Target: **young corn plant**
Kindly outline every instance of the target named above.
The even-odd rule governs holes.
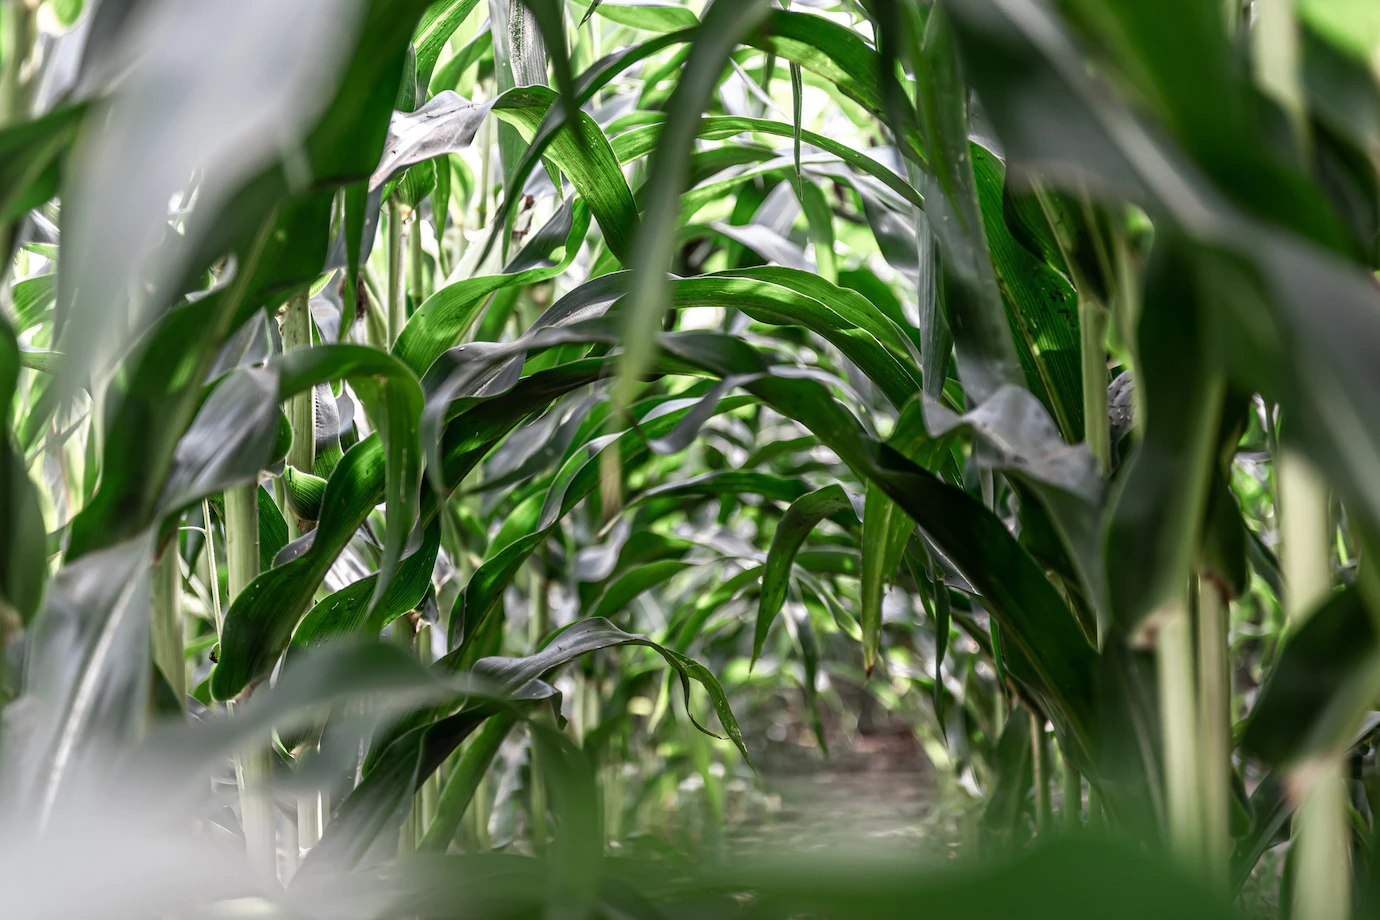
[[[918,901],[944,916],[1063,916],[1074,902],[1110,916],[1231,916],[1232,905],[1337,920],[1374,911],[1379,674],[1380,368],[1380,15],[1364,4],[1101,0],[742,0],[655,4],[622,0],[246,0],[233,4],[13,0],[0,7],[0,795],[4,876],[19,916],[85,916],[99,910],[221,916],[248,897],[273,916],[661,916],[691,910],[759,916],[910,917]],[[963,812],[962,875],[922,873],[895,853],[759,865],[736,839],[772,755],[762,725],[788,722],[824,756],[855,734],[860,699],[902,717],[946,779],[935,808]],[[91,884],[53,892],[43,868],[88,849]]]

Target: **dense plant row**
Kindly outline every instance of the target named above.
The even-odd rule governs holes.
[[[189,915],[254,891],[283,916],[659,915],[683,911],[902,917],[922,898],[939,914],[1044,916],[1077,901],[1130,915],[1213,915],[1246,887],[1325,920],[1372,909],[1379,586],[1372,555],[1380,523],[1380,19],[1364,5],[1184,0],[892,0],[654,4],[604,0],[245,0],[232,4],[15,0],[0,8],[0,418],[0,687],[5,866],[20,916],[172,907]],[[764,742],[742,724],[797,719],[821,750],[844,734],[856,692],[906,714],[977,819],[960,852],[992,859],[980,879],[934,880],[879,858],[790,871],[712,859]],[[95,903],[36,883],[39,865],[67,853],[91,854]],[[628,856],[649,828],[681,862],[651,872]]]

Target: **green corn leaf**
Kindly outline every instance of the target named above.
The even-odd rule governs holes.
[[[959,374],[969,399],[980,403],[1000,386],[1020,380],[1019,368],[987,241],[968,141],[967,88],[958,77],[958,65],[948,20],[941,10],[930,14],[920,48],[926,73],[919,83],[921,119],[933,170],[924,187],[928,225],[939,242],[944,288],[943,304],[949,328],[953,331]]]
[[[47,274],[23,280],[13,285],[11,292],[14,309],[14,332],[22,333],[42,323],[50,316],[55,297],[56,274]]]
[[[591,2],[576,0],[578,4],[587,7],[581,22],[581,26],[596,14],[614,23],[643,31],[663,33],[697,27],[701,22],[692,10],[682,6],[629,3],[620,3],[613,0],[595,0]]]
[[[680,197],[688,177],[689,159],[698,129],[699,119],[735,45],[756,29],[768,11],[766,3],[758,0],[715,0],[706,11],[700,40],[694,44],[667,108],[667,123],[651,165],[649,185],[653,193],[646,203],[643,226],[632,257],[634,272],[629,301],[636,306],[624,315],[623,354],[615,387],[615,399],[621,407],[631,403],[636,381],[651,360],[657,329],[669,304],[666,274],[673,253]]]
[[[589,612],[589,616],[607,619],[620,611],[641,594],[663,584],[672,578],[698,564],[680,560],[669,559],[649,563],[627,573],[611,582]]]
[[[882,606],[886,582],[894,576],[916,523],[874,483],[869,483],[866,490],[862,538],[861,607],[864,671],[870,675],[881,652]]]
[[[982,817],[985,829],[1008,836],[1014,834],[1018,827],[1026,806],[1026,801],[1032,781],[1031,715],[1020,709],[1012,709],[999,738],[997,750],[997,777]]]
[[[1142,439],[1129,461],[1114,503],[1107,541],[1107,573],[1113,611],[1119,622],[1131,629],[1186,583],[1196,551],[1213,470],[1220,452],[1218,441],[1224,391],[1222,372],[1205,352],[1206,319],[1201,285],[1183,249],[1170,240],[1158,247],[1147,278],[1146,303],[1139,330],[1139,388],[1144,415]]]
[[[838,158],[850,166],[876,179],[916,206],[923,206],[923,199],[913,186],[882,163],[835,140],[808,130],[799,132],[804,141]],[[795,126],[772,120],[736,116],[706,115],[701,120],[698,136],[709,140],[724,139],[746,132],[794,138]],[[651,152],[656,146],[661,133],[661,125],[659,121],[620,134],[610,142],[620,161],[626,163]]]
[[[492,32],[486,19],[480,32],[435,71],[430,86],[431,94],[437,95],[446,90],[456,90],[460,80],[469,67],[487,59],[491,61],[493,53],[493,41]]]
[[[304,873],[329,864],[351,867],[360,859],[379,834],[400,824],[410,806],[410,794],[462,742],[493,716],[505,711],[501,704],[480,703],[438,720],[404,730],[365,765],[365,778],[343,802],[328,832],[303,867]],[[691,680],[704,687],[724,729],[750,764],[738,726],[719,682],[704,666],[641,635],[624,632],[605,619],[583,619],[555,637],[542,651],[524,658],[485,658],[476,663],[473,675],[492,682],[496,698],[537,699],[555,692],[538,679],[544,674],[592,651],[628,645],[646,646],[657,652],[676,673],[688,702]],[[453,670],[458,658],[454,653],[438,663],[440,668]]]
[[[1034,257],[1016,242],[1008,229],[1003,208],[1004,166],[994,154],[974,142],[970,150],[985,234],[997,280],[1003,293],[1018,358],[1029,390],[1040,396],[1054,418],[1064,439],[1072,443],[1083,439],[1079,328],[1076,296],[1072,288],[1053,266]]]
[[[300,520],[313,521],[319,519],[326,480],[309,473],[304,473],[289,466],[284,469],[284,482],[286,486],[289,507]]]
[[[444,852],[454,837],[466,811],[504,740],[516,724],[516,716],[501,712],[489,719],[465,748],[455,768],[446,779],[438,798],[436,813],[417,849],[423,852]]]
[[[881,57],[857,32],[842,24],[818,15],[784,10],[772,10],[760,33],[747,39],[749,43],[800,66],[803,70],[817,75],[838,93],[857,102],[878,119],[891,121],[882,86],[883,63]],[[905,156],[921,163],[925,162],[924,148],[914,124],[914,112],[907,115],[908,124],[892,126],[898,131]]]
[[[496,87],[500,94],[525,86],[547,84],[547,53],[535,17],[521,0],[489,0],[490,19],[492,26]],[[505,197],[516,198],[519,193],[515,178],[515,168],[521,155],[522,141],[515,129],[502,124],[499,129],[499,150],[504,180]]]
[[[440,540],[440,525],[434,520],[425,530],[419,545],[404,556],[395,576],[377,604],[371,604],[378,575],[371,575],[333,593],[315,604],[302,620],[293,635],[290,655],[341,637],[359,634],[375,635],[396,618],[419,607],[430,585]]]
[[[442,288],[422,303],[410,318],[394,346],[394,353],[417,374],[423,374],[442,353],[457,345],[478,316],[489,295],[506,287],[528,285],[554,277],[565,271],[577,255],[589,225],[589,211],[581,199],[546,224],[508,266],[508,273],[462,280]],[[558,250],[559,259],[551,260]]]
[[[27,623],[38,609],[47,572],[45,528],[37,491],[26,470],[22,454],[16,449],[10,435],[11,409],[20,371],[20,350],[9,324],[0,318],[0,508],[0,604],[17,616],[21,623]]]
[[[854,509],[851,499],[839,485],[830,485],[800,497],[792,503],[778,524],[769,549],[762,576],[762,585],[754,634],[752,664],[760,657],[769,629],[785,600],[790,572],[797,553],[816,525],[827,517]]]
[[[639,222],[635,203],[612,150],[602,130],[588,115],[580,114],[574,130],[563,128],[555,132],[545,154],[571,181],[598,223],[610,250],[623,262],[629,258]],[[557,100],[557,93],[543,86],[524,86],[509,91],[494,101],[493,111],[496,116],[519,131],[523,139],[530,143]]]
[[[1355,741],[1355,730],[1370,706],[1380,684],[1380,644],[1377,640],[1373,615],[1367,609],[1359,590],[1349,589],[1337,592],[1304,623],[1290,639],[1252,711],[1241,743],[1246,750],[1273,767],[1297,766],[1311,757],[1348,750]]]
[[[428,7],[422,16],[413,39],[413,44],[416,49],[416,77],[419,87],[429,86],[437,62],[449,39],[478,4],[478,0],[439,0]]]
[[[212,673],[211,690],[218,700],[235,696],[254,678],[266,672],[288,646],[299,619],[310,608],[315,591],[339,554],[385,494],[385,450],[377,435],[371,435],[348,450],[327,483],[320,519],[311,540],[301,552],[258,576],[228,609],[220,662]],[[457,484],[494,445],[527,414],[551,399],[598,378],[586,368],[576,367],[535,374],[513,391],[465,413],[447,431],[439,462],[445,483]],[[419,511],[420,522],[427,525],[436,513],[435,496],[428,492]],[[376,582],[371,603],[380,605],[380,582]]]
[[[548,538],[561,519],[598,487],[600,455],[605,451],[616,452],[621,467],[630,467],[649,451],[647,440],[669,433],[695,407],[696,403],[641,420],[638,428],[625,430],[611,439],[593,443],[573,454],[553,478],[539,505],[532,501],[525,515],[514,515],[507,536],[501,533],[493,545],[498,548],[474,573],[452,612],[451,627],[452,640],[464,650],[501,601],[503,592],[532,553]]]
[[[1101,516],[1104,491],[1096,460],[1085,444],[1067,445],[1041,403],[1026,390],[1005,385],[979,406],[959,417],[933,401],[925,405],[925,421],[930,435],[939,438],[961,429],[971,433],[977,445],[972,457],[980,468],[999,470],[1028,491],[1030,499],[1041,504],[1086,597],[1104,630],[1109,624],[1106,577],[1103,567]]]

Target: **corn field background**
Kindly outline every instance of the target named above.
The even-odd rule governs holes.
[[[0,0],[0,914],[16,918],[721,918],[1369,917],[1380,909],[1380,2],[1363,0]]]

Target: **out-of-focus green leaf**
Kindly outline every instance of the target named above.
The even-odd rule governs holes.
[[[1026,810],[1032,779],[1031,717],[1029,713],[1014,707],[1008,716],[999,738],[996,756],[997,775],[983,813],[983,824],[988,831],[1000,834],[1008,839],[1014,835]]]
[[[1186,584],[1194,556],[1218,451],[1217,437],[1224,393],[1223,375],[1206,353],[1203,280],[1172,236],[1159,241],[1149,274],[1139,332],[1137,385],[1145,418],[1137,419],[1143,435],[1119,481],[1108,534],[1107,575],[1114,616],[1128,631]]]
[[[85,111],[84,105],[66,105],[36,120],[5,126],[0,131],[0,220],[10,221],[22,216],[27,210],[40,206],[56,194],[60,177],[59,166],[62,155],[72,142]]]
[[[1357,589],[1351,588],[1333,594],[1289,639],[1252,712],[1241,743],[1247,751],[1275,767],[1295,766],[1315,756],[1344,751],[1353,744],[1355,729],[1380,690],[1380,647],[1373,618]]]
[[[20,371],[19,348],[9,324],[0,317],[0,509],[0,594],[0,605],[16,614],[20,623],[27,623],[38,609],[47,572],[45,528],[37,492],[27,473],[22,453],[16,449],[11,437],[11,409]]]
[[[43,608],[36,619],[29,660],[31,679],[28,688],[36,707],[34,733],[5,757],[6,769],[15,771],[15,802],[41,821],[50,815],[66,782],[94,766],[84,758],[104,756],[109,747],[132,737],[144,718],[152,664],[148,649],[149,574],[152,566],[152,538],[146,535],[91,554],[63,567],[49,585]]]

